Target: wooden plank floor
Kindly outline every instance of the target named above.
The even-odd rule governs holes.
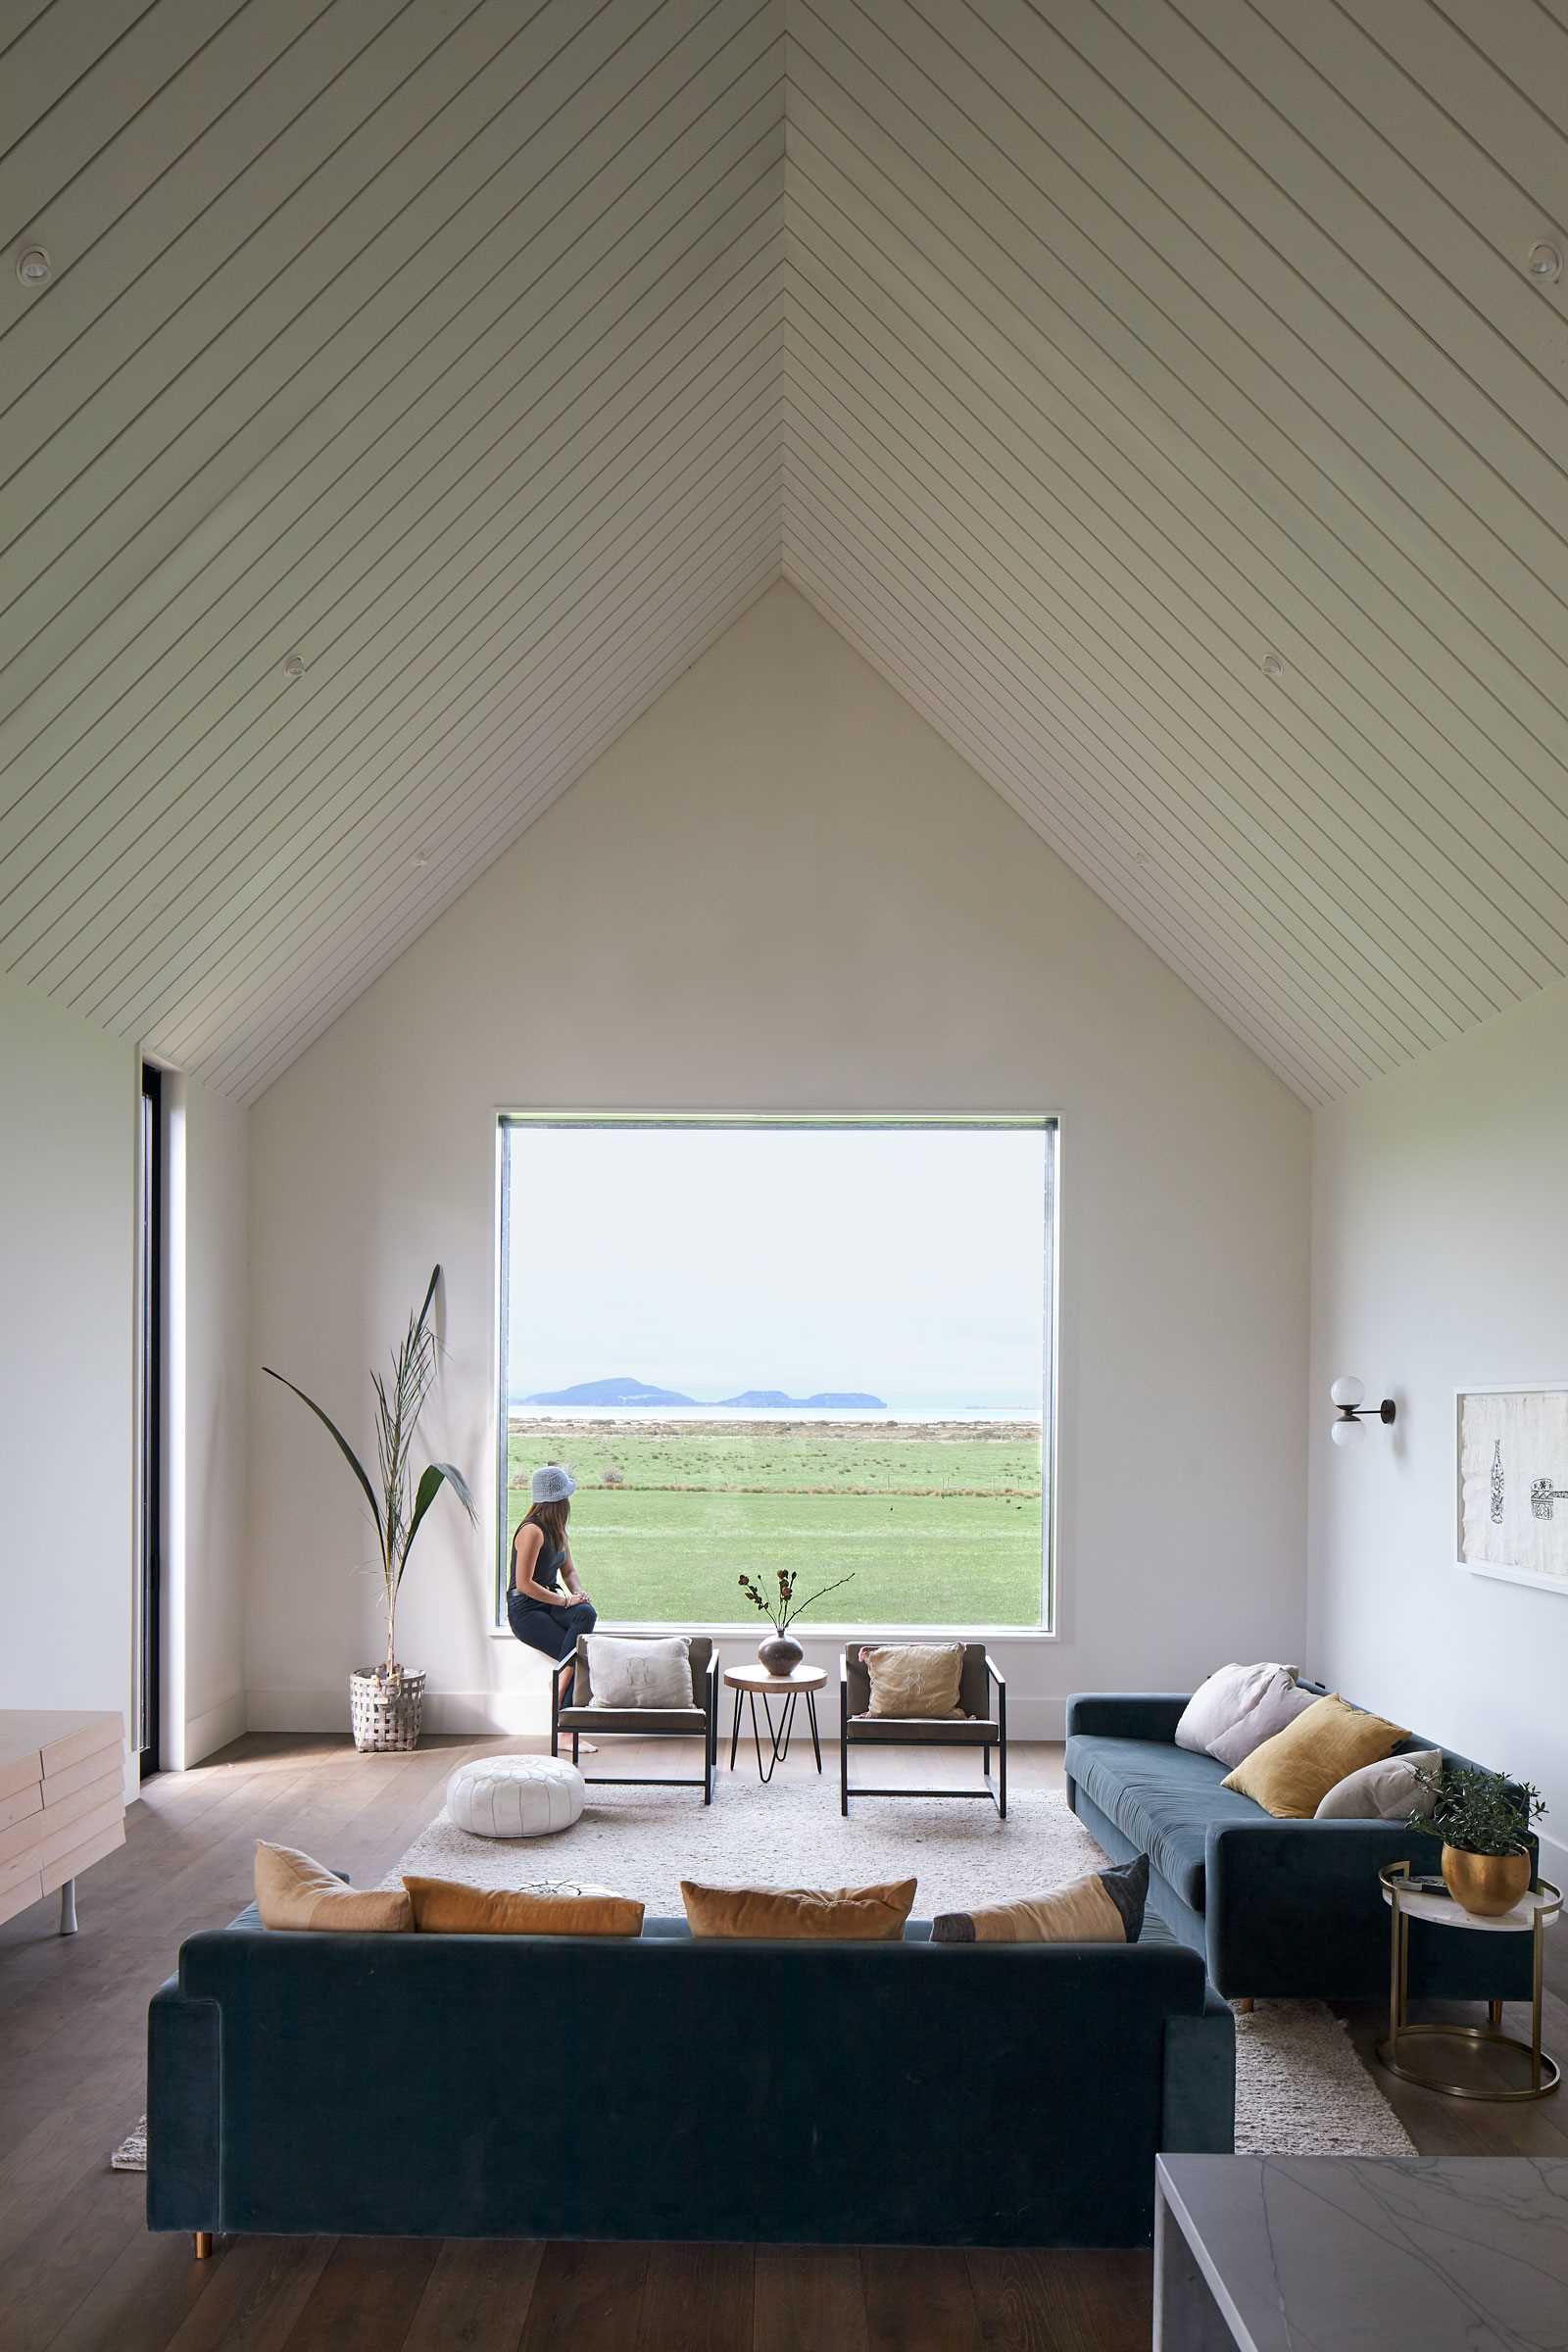
[[[198,2266],[184,2237],[150,2236],[143,2226],[143,2178],[109,2173],[106,2156],[143,2109],[145,2006],[189,1933],[225,1924],[249,1897],[254,1838],[265,1835],[302,1845],[368,1884],[386,1871],[439,1807],[447,1775],[464,1757],[526,1742],[436,1740],[411,1757],[358,1757],[345,1740],[248,1737],[191,1774],[156,1779],[127,1817],[128,1844],[81,1882],[81,1935],[59,1939],[51,1901],[0,1929],[0,2352],[434,2352],[454,2344],[475,2352],[575,2351],[821,2352],[1147,2352],[1152,2265],[1139,2254],[353,2240],[234,2240]],[[1382,2079],[1423,2153],[1568,2153],[1568,2107],[1466,2107]],[[1060,1748],[1017,1747],[1009,1762],[1018,1786],[1060,1786]],[[1550,1999],[1547,2043],[1568,2048],[1568,2007]],[[1372,2011],[1348,2013],[1358,2046],[1369,2051],[1380,2023]],[[799,1750],[784,1769],[810,1770]]]

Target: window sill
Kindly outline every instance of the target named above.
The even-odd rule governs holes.
[[[1054,1629],[1002,1625],[916,1625],[880,1626],[872,1619],[870,1631],[890,1640],[895,1634],[919,1639],[964,1639],[998,1642],[1053,1643],[1062,1639]],[[601,1619],[595,1631],[612,1636],[664,1635],[678,1632],[706,1636],[716,1641],[756,1642],[765,1637],[755,1623],[685,1623],[678,1621],[615,1621]],[[866,1640],[868,1627],[863,1623],[819,1625],[795,1632],[802,1644]],[[488,1630],[491,1640],[513,1641],[510,1626],[494,1623]]]

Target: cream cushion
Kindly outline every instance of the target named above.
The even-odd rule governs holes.
[[[446,1796],[447,1813],[456,1826],[475,1836],[501,1839],[533,1838],[564,1831],[577,1821],[583,1809],[586,1788],[581,1773],[566,1760],[541,1756],[496,1755],[462,1764],[449,1778]]]
[[[586,1635],[591,1707],[612,1712],[690,1710],[694,1703],[689,1639],[679,1636],[647,1640],[620,1640],[608,1636]]]
[[[958,1698],[964,1657],[963,1643],[884,1645],[864,1648],[862,1655],[870,1686],[869,1719],[952,1719],[963,1715]]]
[[[1195,1752],[1211,1752],[1212,1742],[1238,1723],[1255,1705],[1276,1675],[1283,1672],[1294,1678],[1296,1669],[1268,1662],[1246,1665],[1232,1662],[1211,1673],[1192,1695],[1173,1733],[1175,1744]]]
[[[1391,1756],[1366,1765],[1340,1780],[1317,1804],[1315,1819],[1372,1819],[1404,1822],[1413,1814],[1430,1817],[1436,1802],[1435,1793],[1414,1777],[1417,1766],[1434,1778],[1442,1776],[1442,1749],[1427,1749]]]
[[[326,1868],[302,1851],[259,1840],[256,1846],[254,1884],[256,1904],[264,1925],[270,1930],[321,1932],[395,1933],[412,1931],[413,1917],[407,1892],[353,1889]]]
[[[1274,1736],[1313,1704],[1318,1693],[1300,1690],[1290,1668],[1277,1667],[1254,1702],[1241,1718],[1209,1743],[1208,1754],[1233,1769],[1266,1740]]]

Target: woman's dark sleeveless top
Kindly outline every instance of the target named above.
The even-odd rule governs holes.
[[[532,1581],[553,1591],[557,1589],[559,1576],[565,1557],[565,1547],[561,1544],[550,1545],[547,1540],[542,1542],[541,1549],[532,1572]],[[516,1592],[516,1540],[514,1536],[510,1590]],[[523,1593],[521,1597],[528,1600],[531,1596]]]

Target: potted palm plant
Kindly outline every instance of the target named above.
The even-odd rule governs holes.
[[[1430,1814],[1411,1814],[1409,1827],[1443,1838],[1442,1874],[1451,1895],[1466,1909],[1478,1917],[1498,1917],[1512,1909],[1531,1886],[1533,1862],[1529,1841],[1530,1825],[1546,1811],[1544,1800],[1533,1784],[1511,1782],[1506,1774],[1454,1764],[1439,1775],[1415,1767],[1415,1777],[1434,1798]]]
[[[476,1513],[467,1484],[453,1463],[429,1462],[415,1482],[411,1463],[416,1425],[438,1371],[438,1351],[430,1316],[441,1275],[439,1262],[433,1269],[422,1303],[393,1353],[390,1378],[371,1373],[376,1404],[376,1481],[321,1406],[270,1365],[263,1369],[300,1398],[328,1431],[362,1490],[375,1529],[386,1617],[387,1644],[383,1662],[354,1670],[349,1677],[354,1742],[361,1751],[412,1750],[420,1737],[425,1674],[407,1672],[396,1656],[395,1626],[398,1597],[413,1546],[427,1512],[443,1486],[450,1487],[472,1523]]]

